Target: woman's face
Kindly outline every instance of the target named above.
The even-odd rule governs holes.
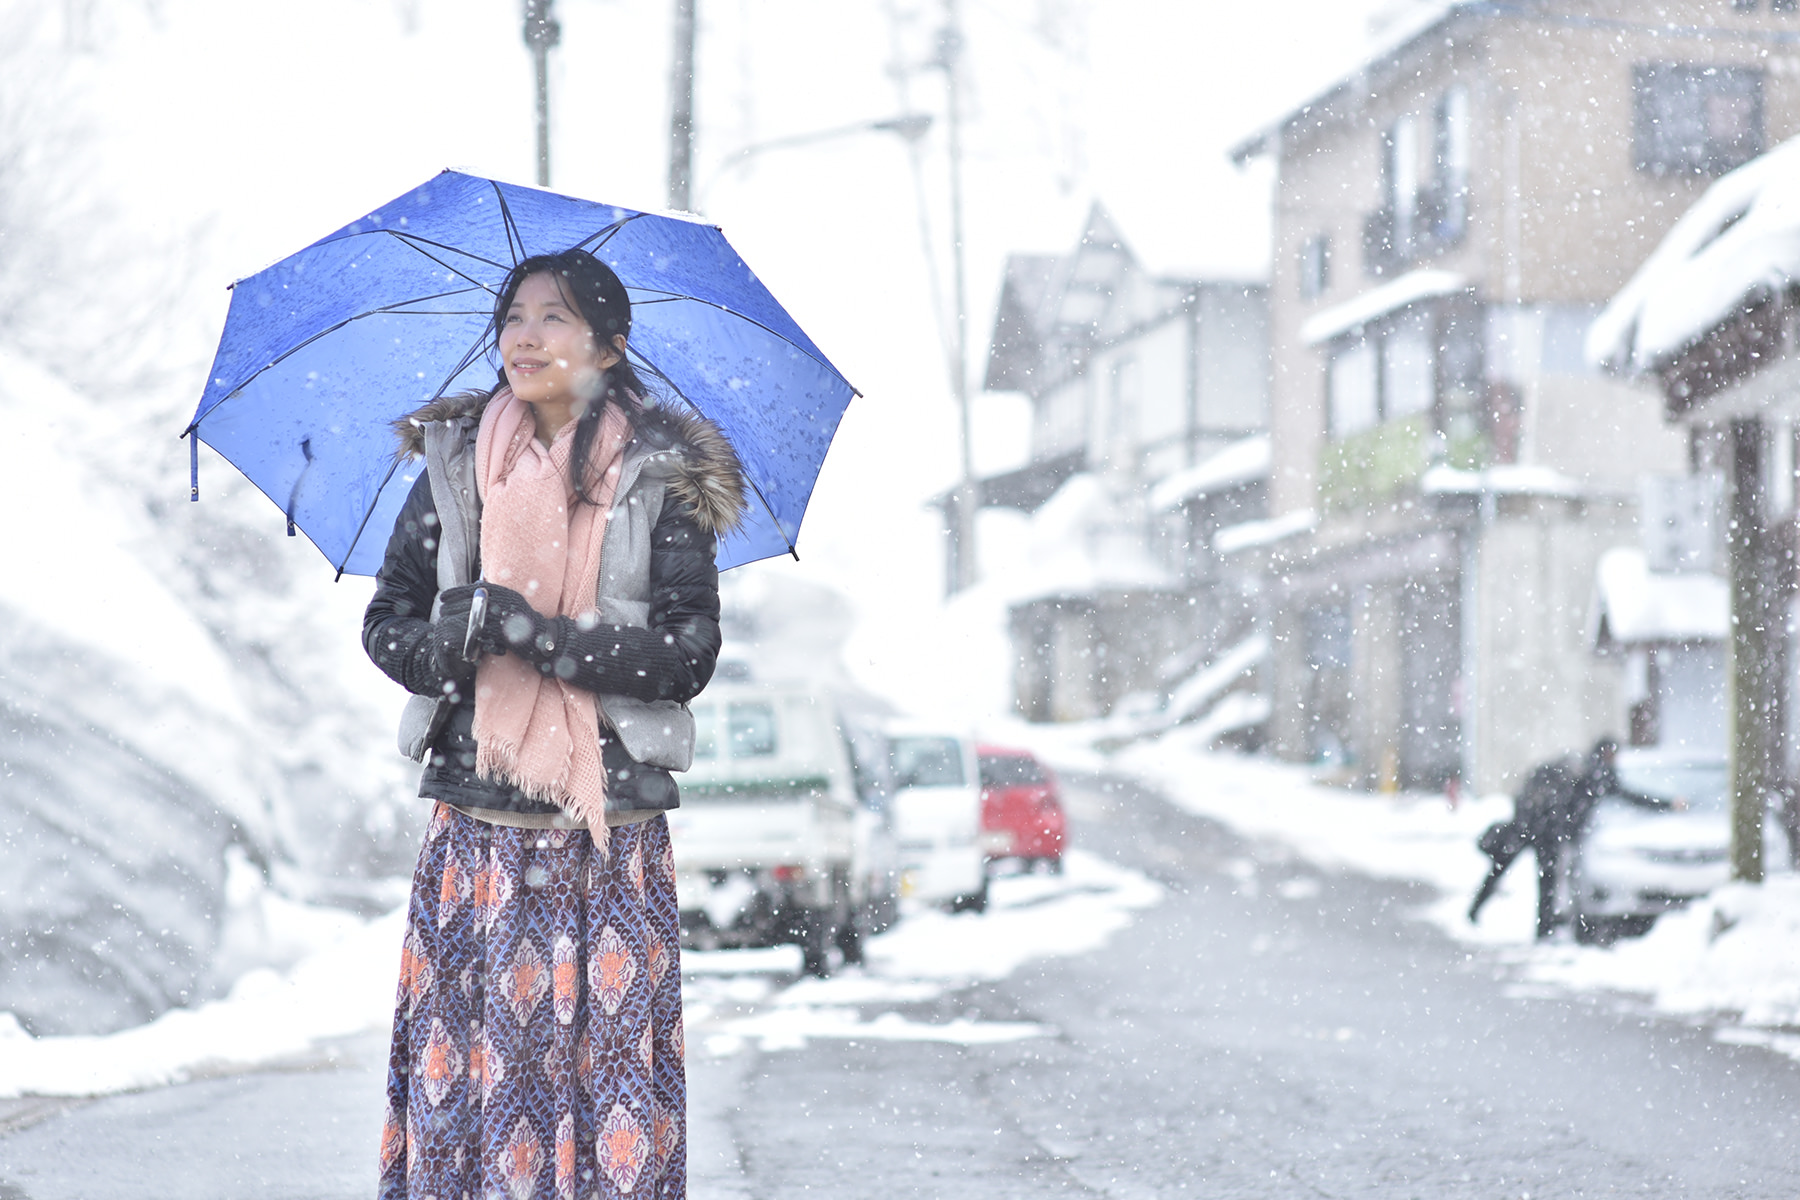
[[[508,382],[517,398],[534,405],[571,406],[598,398],[603,385],[602,372],[621,358],[616,347],[599,344],[589,326],[550,273],[537,273],[523,279],[504,318],[499,337],[499,349]]]

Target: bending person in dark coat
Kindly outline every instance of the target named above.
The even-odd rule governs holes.
[[[1665,810],[1679,806],[1679,802],[1629,791],[1619,783],[1616,764],[1617,741],[1603,736],[1583,758],[1572,755],[1535,767],[1515,799],[1515,812],[1512,821],[1496,824],[1483,833],[1480,844],[1493,866],[1476,893],[1468,914],[1473,923],[1514,859],[1527,847],[1533,850],[1538,866],[1537,938],[1548,938],[1559,922],[1556,896],[1567,853],[1601,798],[1611,795],[1645,808]]]

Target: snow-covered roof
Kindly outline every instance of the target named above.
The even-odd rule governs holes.
[[[1070,478],[1031,516],[1026,534],[1029,550],[1023,564],[994,585],[1011,605],[1053,597],[1090,596],[1107,592],[1169,589],[1178,584],[1173,574],[1145,552],[1139,538],[1126,536],[1117,523],[1118,500],[1098,476],[1084,472]]]
[[[1480,494],[1513,495],[1535,495],[1569,498],[1580,496],[1582,489],[1577,481],[1548,467],[1518,464],[1503,464],[1476,471],[1464,470],[1441,465],[1429,468],[1420,479],[1421,490],[1428,495]]]
[[[1152,510],[1165,511],[1189,500],[1267,477],[1271,468],[1272,456],[1271,439],[1266,433],[1245,438],[1235,442],[1193,466],[1174,473],[1156,485],[1149,494]]]
[[[1800,279],[1800,138],[1795,138],[1721,178],[1688,210],[1590,328],[1585,347],[1590,362],[1621,373],[1642,374],[1668,362],[1734,313],[1748,298],[1778,292]]]
[[[1642,550],[1623,546],[1603,553],[1597,568],[1598,602],[1594,632],[1595,646],[1694,641],[1722,641],[1730,635],[1729,589],[1725,579],[1709,573],[1651,573]]]
[[[1354,298],[1319,312],[1302,324],[1300,334],[1302,341],[1309,346],[1321,344],[1421,300],[1465,291],[1470,286],[1466,278],[1456,272],[1426,268],[1412,271]]]
[[[1219,530],[1214,536],[1213,547],[1216,553],[1225,556],[1244,549],[1273,544],[1287,538],[1311,531],[1318,525],[1318,514],[1313,509],[1303,509],[1277,517],[1232,525]]]
[[[1484,0],[1398,0],[1371,27],[1369,42],[1355,49],[1353,58],[1332,75],[1332,82],[1287,110],[1281,117],[1266,124],[1228,151],[1233,161],[1241,164],[1279,143],[1278,134],[1291,123],[1325,106],[1339,93],[1361,83],[1365,89],[1369,69],[1398,54],[1432,32],[1462,9],[1475,7]]]

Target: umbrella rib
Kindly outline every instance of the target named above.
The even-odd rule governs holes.
[[[420,243],[472,259],[502,271],[507,269],[505,265],[463,249],[412,234],[385,228],[381,228],[331,236],[321,239],[306,249],[311,249],[338,241],[369,236],[389,236],[417,248],[413,243]],[[445,267],[485,288],[481,281],[441,262]],[[435,261],[440,261],[430,255],[425,255]]]
[[[457,377],[473,363],[487,342],[487,334],[485,329],[482,335],[465,353],[457,365],[445,378],[431,398],[431,403],[441,398],[444,392]]]
[[[483,281],[455,267],[420,248],[421,243],[471,258],[502,271],[507,270],[503,265],[449,246],[426,239],[389,230],[383,230],[396,240],[452,273],[470,281],[473,285],[493,295],[495,290]]]
[[[690,295],[640,287],[634,290],[662,297],[661,299],[633,303],[662,303],[678,300],[685,300],[713,308],[751,324],[786,343],[813,360],[829,371],[848,387],[856,397],[861,398],[863,394],[857,389],[830,363],[819,354],[795,342],[790,338],[753,317],[717,302]]]
[[[381,484],[376,490],[375,497],[369,504],[341,561],[336,564],[337,578],[341,578],[349,559],[353,554],[364,533],[383,492],[403,458],[402,454],[396,453]],[[486,341],[486,332],[473,344],[435,392],[428,403],[438,400],[454,379],[473,362]]]
[[[740,459],[740,465],[743,469],[744,478],[769,516],[774,527],[783,540],[785,546],[795,561],[799,561],[797,550],[787,535],[767,498]],[[701,408],[689,398],[669,377],[638,349],[628,345],[628,350],[694,412],[705,419],[710,420]]]
[[[514,267],[526,256],[522,237],[519,233],[508,204],[498,182],[488,180],[498,199],[505,228],[508,236],[509,250],[512,254]]]
[[[224,403],[237,395],[260,375],[315,342],[347,326],[357,320],[376,315],[410,315],[399,311],[403,306],[438,298],[438,296],[426,296],[398,302],[394,304],[356,314],[314,334],[257,369],[232,388],[216,403],[194,419],[182,436],[196,429],[200,422]],[[443,295],[462,294],[460,291]]]
[[[403,460],[401,455],[396,454],[375,493],[375,497],[369,504],[341,561],[335,564],[336,574],[334,581],[341,579],[348,562],[363,534],[384,490]]]
[[[585,248],[588,242],[596,240],[595,250],[601,248],[627,224],[645,215],[641,213],[632,213],[625,217],[610,223],[586,238],[575,244],[575,248]]]

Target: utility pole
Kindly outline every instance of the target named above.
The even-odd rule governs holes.
[[[695,55],[696,51],[696,0],[675,0],[675,21],[671,76],[670,153],[668,203],[671,210],[691,211]]]
[[[1776,742],[1772,723],[1779,713],[1777,668],[1781,665],[1782,614],[1772,600],[1771,560],[1773,547],[1768,528],[1768,441],[1764,423],[1756,417],[1734,418],[1729,425],[1730,459],[1728,529],[1731,629],[1729,651],[1731,834],[1731,877],[1736,880],[1761,883],[1764,871],[1762,852],[1764,810],[1776,775],[1772,752]]]
[[[524,39],[533,56],[535,76],[536,104],[537,163],[536,183],[542,188],[550,185],[550,142],[548,61],[549,51],[560,43],[561,28],[554,16],[554,0],[523,0]]]
[[[951,595],[977,582],[975,528],[980,496],[972,462],[972,427],[968,381],[968,352],[962,174],[962,126],[960,65],[964,47],[958,0],[945,0],[945,24],[940,36],[938,63],[945,73],[946,85],[953,298],[953,348],[951,369],[953,394],[958,407],[961,475],[952,508],[951,552],[947,566],[946,588]]]

